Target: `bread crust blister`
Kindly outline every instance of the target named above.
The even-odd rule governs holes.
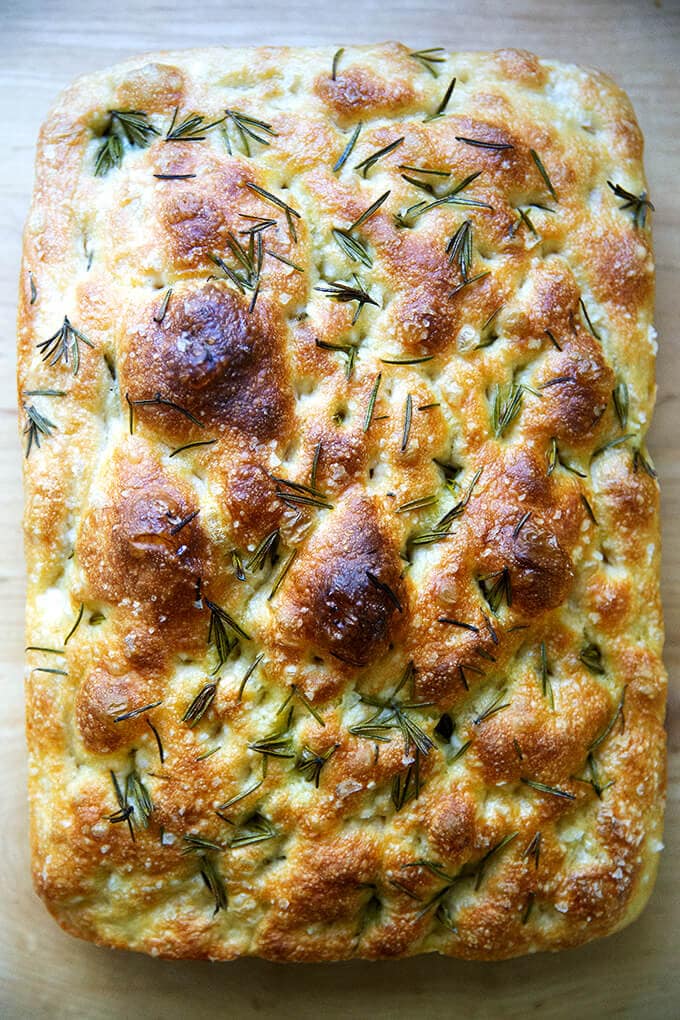
[[[387,45],[343,49],[211,49],[150,55],[84,78],[63,93],[40,131],[34,199],[26,229],[20,294],[18,386],[26,455],[27,691],[32,851],[36,888],[64,929],[101,944],[173,957],[321,960],[399,956],[432,951],[481,960],[572,946],[618,929],[635,917],[650,894],[661,844],[665,749],[657,480],[644,442],[654,404],[653,262],[641,136],[627,97],[603,74],[514,51],[452,54]]]

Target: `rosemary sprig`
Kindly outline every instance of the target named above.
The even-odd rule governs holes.
[[[79,330],[71,324],[68,317],[64,316],[63,322],[57,331],[46,340],[35,345],[42,355],[42,360],[52,366],[63,360],[67,367],[71,358],[72,374],[77,375],[80,364],[80,342],[85,343],[89,348],[94,348],[94,344]]]
[[[408,446],[412,420],[412,414],[413,404],[412,395],[408,392],[406,399],[405,408],[404,421],[400,451],[405,452]]]
[[[437,494],[430,494],[422,497],[417,497],[402,504],[397,507],[394,512],[398,514],[422,509],[436,503],[437,499]]]
[[[445,537],[450,534],[450,527],[454,520],[462,515],[470,499],[483,470],[479,469],[473,477],[465,494],[437,523],[432,531],[413,536],[409,540],[411,545],[430,544]],[[454,480],[457,469],[451,475],[451,470],[448,466],[435,461],[444,472],[448,484]]]
[[[260,541],[245,565],[246,570],[259,571],[264,567],[268,558],[273,566],[280,537],[280,532],[278,528],[268,534]]]
[[[257,185],[250,182],[246,182],[246,187],[258,194],[260,198],[282,210],[285,214],[289,232],[293,243],[297,243],[297,237],[294,219],[302,220],[301,214],[281,199]]]
[[[435,65],[446,62],[445,51],[443,47],[434,47],[409,53],[409,57],[415,60],[434,77],[439,76]]]
[[[363,211],[358,218],[354,221],[349,229],[351,232],[366,222],[375,214],[388,198],[391,192],[388,190],[380,196]]]
[[[613,390],[612,395],[615,411],[619,420],[622,429],[625,431],[628,422],[629,402],[629,394],[626,382],[619,382]]]
[[[189,114],[183,121],[177,122],[180,107],[176,106],[173,115],[172,120],[164,139],[168,142],[181,141],[204,141],[208,131],[224,122],[224,117],[212,122],[206,123],[204,116],[196,114]]]
[[[340,47],[334,54],[332,62],[331,79],[335,82],[337,79],[337,73],[339,62],[343,55],[345,51],[344,47]]]
[[[321,349],[338,352],[344,354],[347,358],[347,363],[345,373],[348,380],[351,376],[358,350],[357,346],[350,344],[333,344],[316,338],[315,342],[316,346]]]
[[[475,891],[479,890],[489,863],[492,859],[498,856],[518,835],[518,831],[506,835],[485,854],[477,866],[476,870]]]
[[[516,539],[524,526],[530,518],[532,514],[532,511],[527,511],[523,513],[513,531],[513,538]]]
[[[579,299],[579,304],[589,330],[595,339],[601,340],[601,336],[595,328],[592,322],[585,304],[582,298]]]
[[[266,776],[266,769],[263,767],[263,777],[259,780],[243,791],[237,794],[219,806],[216,812],[222,818],[222,813],[241,801],[261,787]],[[263,765],[266,765],[267,757],[263,757]]]
[[[540,397],[538,392],[523,384],[510,383],[507,387],[495,386],[492,409],[492,423],[495,436],[500,439],[520,413],[522,406],[524,393],[528,392]]]
[[[278,488],[274,494],[288,505],[298,505],[322,509],[333,509],[333,505],[328,502],[325,498],[296,491],[284,491]]]
[[[398,169],[427,176],[433,176],[446,178],[450,177],[451,171],[432,168],[418,167],[405,164],[400,164]]]
[[[224,850],[223,846],[198,834],[189,833],[183,835],[184,846],[181,852],[182,856],[186,856],[196,853],[202,853],[208,851],[213,851],[220,852]]]
[[[404,746],[404,754],[408,756],[413,750],[426,756],[434,746],[432,739],[420,728],[410,714],[413,710],[421,710],[430,706],[431,702],[400,701],[397,697],[406,684],[414,678],[415,670],[410,662],[393,692],[387,699],[383,700],[364,695],[359,695],[363,702],[378,710],[362,723],[348,728],[353,735],[385,742],[389,740],[388,732],[395,729],[400,729]]]
[[[215,439],[202,441],[195,441],[181,446],[173,450],[169,455],[170,459],[175,456],[184,451],[198,447],[214,445],[218,441]]]
[[[263,653],[259,653],[248,668],[240,684],[238,694],[238,700],[241,700],[247,684],[249,680],[264,657]]]
[[[34,305],[37,299],[38,295],[37,287],[35,281],[33,274],[30,270],[27,276],[29,276],[30,296],[30,306]]]
[[[633,451],[633,470],[636,474],[640,466],[650,478],[655,479],[658,477],[655,469],[647,455],[643,453],[641,448],[638,446]]]
[[[353,286],[344,282],[330,282],[325,286],[317,286],[315,290],[328,295],[330,299],[335,300],[341,303],[357,302],[357,307],[352,318],[352,325],[354,325],[365,305],[378,306],[378,302],[370,296],[361,283],[356,274],[353,274],[355,285]]]
[[[269,840],[275,838],[278,834],[271,821],[260,813],[258,811],[237,827],[234,835],[229,843],[230,849],[236,849]]]
[[[332,236],[342,251],[350,260],[359,262],[368,268],[372,267],[373,261],[368,251],[363,242],[353,236],[349,231],[339,228],[332,228]]]
[[[154,736],[158,750],[160,763],[163,764],[165,760],[165,754],[163,745],[158,730],[151,720],[148,717],[146,721]]]
[[[35,390],[27,390],[22,394],[25,396],[37,396],[58,397],[66,396],[66,391],[53,389],[39,389]]]
[[[458,285],[449,292],[448,297],[451,298],[455,296],[466,287],[490,275],[490,271],[484,271],[469,278]]]
[[[387,596],[389,600],[400,613],[404,610],[398,597],[388,583],[381,580],[371,570],[366,570],[366,575],[370,583],[378,590]]]
[[[461,196],[462,192],[481,175],[483,171],[479,170],[469,175],[442,195],[434,198],[431,202],[420,202],[395,217],[398,227],[409,227],[414,225],[415,221],[427,212],[442,205],[457,205],[475,208],[480,208],[493,211],[493,207],[488,204],[478,200]],[[430,184],[403,175],[408,182],[434,196],[435,192]]]
[[[614,784],[614,779],[607,782],[602,782],[597,764],[593,753],[588,753],[586,761],[586,765],[589,775],[589,779],[575,777],[577,781],[586,783],[592,787],[598,799],[602,799],[602,794]]]
[[[276,137],[277,133],[270,124],[252,117],[234,109],[226,109],[225,113],[227,124],[231,123],[235,128],[245,155],[251,157],[250,139],[267,147],[270,143],[270,137]],[[225,124],[224,136],[229,154],[233,156],[233,152],[228,131]]]
[[[223,608],[205,597],[205,604],[210,612],[210,620],[208,634],[208,644],[213,643],[216,649],[218,657],[218,663],[213,673],[217,672],[222,666],[233,649],[238,643],[239,638],[250,640],[249,636]],[[234,637],[229,632],[233,632]]]
[[[303,274],[305,269],[286,257],[267,248],[264,248],[264,253],[285,265],[291,268],[296,272]]]
[[[323,767],[336,751],[339,745],[336,744],[331,746],[323,755],[312,750],[305,744],[296,760],[295,765],[296,770],[300,772],[308,782],[314,783],[315,787],[319,788],[320,776]]]
[[[454,90],[456,83],[456,77],[454,76],[450,82],[434,112],[425,116],[424,121],[426,123],[434,120],[444,115]]]
[[[502,687],[486,708],[473,719],[474,726],[478,726],[483,722],[510,706],[511,702],[504,702],[503,699],[506,695],[506,688]]]
[[[133,434],[134,428],[134,408],[138,406],[152,406],[167,407],[179,413],[200,428],[204,427],[203,423],[185,408],[171,400],[161,397],[160,391],[152,398],[132,399],[127,392],[125,398],[129,408],[129,424],[130,434]],[[186,449],[185,446],[180,449]]]
[[[446,616],[438,616],[438,622],[449,625],[475,633],[479,633],[479,628],[472,624]]]
[[[552,184],[549,176],[541,159],[536,151],[532,147],[530,151],[532,158],[549,192],[555,201],[559,202],[558,196]]]
[[[132,807],[132,818],[139,829],[147,829],[154,806],[149,793],[136,770],[132,769],[126,777],[124,798],[126,803]]]
[[[624,711],[627,684],[623,688],[615,710],[610,720],[605,728],[589,747],[589,754],[591,754],[605,741],[612,731],[619,718],[621,718],[625,726]]]
[[[538,869],[539,864],[542,836],[541,831],[537,831],[521,855],[523,859],[533,856],[535,869]]]
[[[183,517],[183,518],[178,519],[168,514],[168,516],[172,525],[170,531],[170,535],[176,535],[200,514],[200,509],[196,509]]]
[[[187,707],[182,717],[182,721],[192,728],[201,720],[212,704],[216,694],[218,680],[204,685]]]
[[[363,178],[366,178],[368,173],[378,160],[391,153],[402,144],[404,140],[404,136],[396,139],[387,145],[376,151],[359,163],[354,166],[354,170],[361,170]]]
[[[461,745],[449,760],[449,763],[452,764],[460,759],[466,752],[472,744],[472,740],[470,739],[461,744]]]
[[[465,219],[450,239],[446,247],[446,251],[449,257],[449,263],[457,262],[461,275],[463,281],[468,281],[468,274],[472,264],[472,221]]]
[[[605,671],[602,660],[602,654],[600,648],[592,642],[587,642],[581,649],[579,656],[581,661],[591,673],[598,675],[604,675]]]
[[[455,136],[457,141],[466,144],[470,146],[499,151],[510,149],[514,149],[513,145],[509,143],[499,143],[486,141],[463,136]]]
[[[572,801],[576,799],[575,795],[562,789],[525,777],[521,777],[521,782],[533,789],[539,792],[551,795],[563,799]]]
[[[294,683],[290,683],[290,693],[279,708],[276,714],[279,715],[286,710],[290,704],[294,699],[298,699],[304,707],[320,726],[325,727],[325,723],[322,717],[311,702],[300,688]]]
[[[379,372],[375,379],[371,392],[364,419],[363,430],[364,433],[368,432],[372,421],[377,397],[382,375]]]
[[[118,810],[109,815],[108,819],[112,824],[116,824],[124,822],[127,824],[132,841],[135,842],[135,835],[132,820],[132,816],[134,809],[133,805],[128,803],[127,799],[123,792],[118,779],[113,770],[110,770],[110,774],[118,807]]]
[[[590,503],[585,495],[581,494],[580,498],[586,512],[593,524],[597,525],[598,523],[593,510]]]
[[[268,601],[272,600],[278,591],[291,567],[298,553],[298,549],[294,548],[284,563],[272,587],[272,589],[268,597]]]
[[[506,565],[502,569],[491,574],[478,578],[478,582],[483,595],[492,612],[496,614],[504,599],[508,608],[512,606],[512,590],[510,573]]]
[[[420,789],[420,752],[416,749],[413,762],[410,763],[404,773],[398,773],[393,777],[391,791],[391,798],[396,811],[398,812],[412,799],[418,800]]]
[[[37,448],[40,448],[40,436],[51,437],[52,431],[58,427],[50,420],[39,412],[34,405],[30,405],[24,405],[24,410],[26,414],[26,425],[23,431],[27,438],[25,457],[28,458],[34,443]]]
[[[237,288],[242,295],[247,291],[253,292],[253,299],[249,309],[252,313],[256,300],[260,282],[264,250],[262,232],[254,233],[250,231],[248,249],[244,248],[232,233],[228,232],[225,239],[227,245],[237,263],[236,267],[230,266],[222,257],[215,254],[210,255],[211,260]]]
[[[319,462],[323,446],[322,440],[319,440],[315,447],[312,462],[310,474],[310,486],[312,489],[316,489],[316,485]]]
[[[619,206],[620,209],[625,210],[631,209],[633,214],[633,221],[636,228],[646,226],[648,210],[654,211],[654,206],[651,201],[647,198],[647,193],[644,191],[636,195],[623,188],[623,187],[608,180],[607,183],[609,187],[617,197],[624,200],[623,204]]]
[[[362,124],[360,121],[354,129],[348,142],[340,156],[332,168],[333,172],[337,172],[345,165],[355,146],[362,128]]]
[[[420,364],[428,362],[434,359],[435,355],[430,354],[421,356],[402,358],[386,358],[382,357],[379,359],[381,363],[391,365],[400,366]],[[422,405],[417,409],[422,410],[430,407],[439,406],[439,404],[432,404],[428,405]]]
[[[81,603],[75,620],[71,628],[66,636],[64,640],[64,646],[66,646],[71,638],[74,634],[78,628],[82,620],[84,612],[84,603]]]
[[[154,173],[153,177],[158,180],[169,181],[184,181],[196,178],[197,174],[193,173],[180,174],[178,173]]]
[[[490,863],[501,854],[504,849],[511,844],[518,835],[518,831],[508,834],[486,852],[479,861],[470,862],[462,867],[458,874],[454,875],[447,873],[443,867],[435,862],[420,859],[401,866],[405,868],[422,867],[431,872],[434,876],[443,880],[446,884],[429,899],[419,911],[417,917],[419,919],[426,915],[433,907],[437,906],[437,918],[450,927],[446,911],[443,918],[438,915],[444,906],[443,901],[456,883],[462,880],[471,878],[475,879],[474,887],[475,891],[479,890]]]
[[[114,723],[118,723],[132,719],[133,719],[161,705],[163,700],[160,700],[125,712],[114,717]]]
[[[551,681],[547,658],[547,654],[545,642],[543,641],[540,646],[540,664],[541,684],[542,694],[549,702],[551,708],[554,712],[555,705],[554,700],[554,694]]]
[[[124,153],[124,140],[132,147],[146,148],[159,132],[148,120],[148,116],[144,111],[130,110],[109,110],[109,122],[103,136],[104,140],[97,153],[95,161],[95,176],[103,176],[111,170],[121,165]]]
[[[246,745],[252,750],[266,756],[285,759],[286,758],[295,758],[292,737],[288,734],[287,729],[282,729]]]
[[[227,890],[214,862],[208,855],[201,855],[201,859],[200,874],[207,888],[213,897],[215,902],[214,917],[221,909],[226,910],[228,905],[228,899]]]
[[[168,287],[165,293],[158,311],[153,317],[153,320],[160,325],[164,320],[173,291],[173,287]]]

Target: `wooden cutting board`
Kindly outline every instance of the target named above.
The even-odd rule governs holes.
[[[0,497],[5,540],[0,545],[0,656],[5,692],[0,721],[0,776],[4,787],[0,820],[0,1011],[2,1017],[164,1018],[266,1017],[483,1018],[643,1017],[652,1020],[680,1016],[680,891],[678,858],[680,849],[680,708],[677,683],[680,661],[680,343],[680,73],[680,3],[676,0],[399,0],[387,5],[375,0],[264,0],[202,0],[201,4],[89,0],[3,0],[1,7],[0,107],[3,119],[0,177],[0,325]],[[646,164],[656,210],[654,225],[658,269],[659,399],[650,445],[662,482],[664,534],[664,592],[668,637],[666,663],[674,681],[669,710],[669,798],[666,842],[657,889],[641,921],[615,937],[569,953],[494,964],[469,964],[432,957],[378,964],[284,966],[249,960],[230,964],[174,963],[100,949],[63,935],[33,894],[29,878],[22,678],[24,592],[20,525],[20,448],[16,438],[14,376],[14,318],[21,231],[30,196],[35,139],[41,122],[58,91],[76,76],[141,51],[223,43],[347,44],[400,38],[417,48],[442,45],[451,50],[521,46],[543,55],[597,66],[610,73],[631,95],[646,139]]]

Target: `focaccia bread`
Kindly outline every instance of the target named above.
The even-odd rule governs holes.
[[[63,94],[41,129],[34,200],[26,229],[19,318],[19,395],[26,456],[27,699],[33,863],[36,888],[65,930],[101,944],[172,957],[230,958],[246,953],[279,960],[376,958],[432,951],[481,960],[571,946],[618,929],[636,916],[651,892],[660,847],[665,776],[657,480],[645,443],[654,401],[653,265],[641,136],[627,97],[604,75],[518,51],[452,54],[391,44],[361,48],[204,50],[146,55],[81,80]]]

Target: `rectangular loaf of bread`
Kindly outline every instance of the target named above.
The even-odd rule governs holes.
[[[654,401],[653,260],[640,131],[626,96],[605,75],[516,51],[458,54],[388,45],[340,49],[209,49],[147,55],[82,79],[62,94],[40,131],[34,199],[26,228],[19,315],[18,385],[25,458],[27,601],[27,703],[33,867],[36,889],[65,930],[99,944],[173,957],[327,960],[434,952],[482,960],[572,946],[619,929],[636,916],[651,893],[660,844],[665,784],[657,481],[645,443]]]

